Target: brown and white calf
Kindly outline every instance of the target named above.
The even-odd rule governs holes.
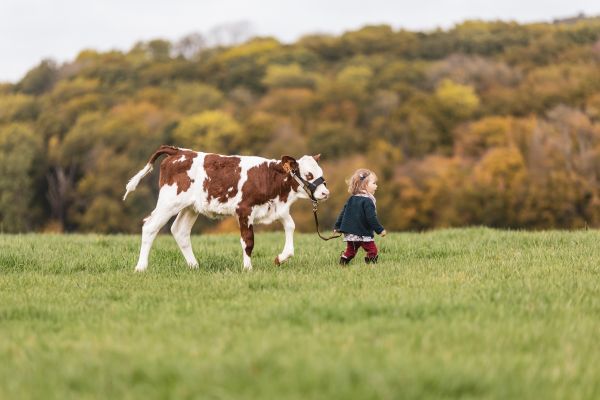
[[[289,156],[276,160],[253,156],[227,156],[162,145],[150,158],[146,166],[133,177],[126,186],[124,200],[130,192],[134,191],[142,178],[152,171],[154,162],[162,155],[168,155],[160,164],[159,195],[155,209],[144,220],[140,255],[135,271],[142,271],[147,268],[149,252],[156,235],[172,216],[178,215],[170,229],[190,268],[198,268],[198,263],[192,251],[190,237],[191,229],[199,214],[214,218],[235,215],[240,227],[244,269],[251,269],[251,255],[254,244],[254,223],[268,224],[278,219],[283,225],[285,233],[285,244],[283,250],[275,259],[277,265],[294,255],[293,236],[295,225],[290,213],[290,206],[298,199],[309,199],[312,194],[314,200],[326,200],[329,192],[322,177],[323,173],[318,164],[319,156],[304,156],[297,160]],[[309,185],[314,182],[310,190],[305,189],[302,180]]]

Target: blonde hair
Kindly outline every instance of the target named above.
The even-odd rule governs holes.
[[[353,175],[349,179],[345,180],[348,185],[348,192],[354,195],[365,191],[367,186],[370,181],[376,181],[377,177],[375,173],[367,169],[362,168],[355,171]]]

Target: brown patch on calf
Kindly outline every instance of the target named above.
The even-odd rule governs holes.
[[[286,202],[289,196],[290,190],[297,190],[299,185],[285,170],[283,162],[268,162],[266,161],[248,170],[248,177],[242,188],[242,198],[236,210],[240,227],[241,236],[245,243],[245,252],[250,257],[254,244],[254,236],[253,227],[249,222],[249,218],[253,206],[264,204],[279,197],[281,201]]]
[[[177,188],[177,194],[187,191],[194,181],[187,173],[190,169],[193,163],[194,158],[197,157],[198,153],[188,150],[184,150],[165,146],[165,150],[170,149],[171,151],[165,151],[161,154],[170,154],[161,162],[160,169],[159,187],[176,184]]]
[[[250,257],[254,246],[254,236],[253,225],[248,223],[250,212],[244,212],[238,209],[238,220],[240,227],[240,231],[241,237],[244,242],[244,250],[246,254]]]
[[[282,202],[286,202],[291,190],[297,190],[299,185],[285,170],[281,162],[265,162],[248,169],[248,178],[242,188],[242,198],[238,208],[243,209],[249,209],[256,205],[264,204],[279,197]]]
[[[291,190],[297,190],[299,186],[297,182],[290,176],[289,172],[298,167],[296,162],[290,156],[279,162],[270,162],[266,161],[249,169],[246,182],[242,185],[242,198],[236,210],[240,227],[241,238],[243,239],[245,246],[244,251],[250,257],[254,246],[254,236],[253,225],[249,223],[249,219],[253,206],[264,204],[279,197],[282,202],[287,202]]]
[[[203,188],[207,195],[207,202],[216,197],[220,203],[225,203],[228,199],[236,196],[238,192],[238,184],[241,177],[241,168],[240,166],[241,158],[232,156],[228,157],[215,154],[206,154],[204,161],[204,166],[207,176],[203,183]]]
[[[284,172],[289,173],[293,173],[291,172],[298,173],[299,171],[299,166],[297,162],[294,158],[290,156],[284,155],[281,160],[281,166],[284,171]]]

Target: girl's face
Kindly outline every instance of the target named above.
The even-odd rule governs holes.
[[[374,179],[369,178],[366,188],[367,192],[373,195],[377,189],[378,186],[376,180]]]

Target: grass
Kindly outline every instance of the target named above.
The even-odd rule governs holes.
[[[283,233],[262,233],[257,236],[252,273],[241,272],[241,249],[237,235],[195,236],[192,241],[201,269],[188,270],[171,236],[159,236],[151,254],[149,270],[142,274],[133,273],[140,242],[138,236],[58,235],[0,235],[0,399],[174,398],[233,399],[246,398],[333,399],[466,398],[596,399],[600,397],[600,266],[600,232],[512,232],[475,228],[432,232],[393,234],[378,239],[381,263],[371,268],[356,258],[348,269],[340,269],[336,263],[342,244],[338,241],[322,242],[314,235],[296,235],[296,257],[279,268],[271,263],[283,245]]]

